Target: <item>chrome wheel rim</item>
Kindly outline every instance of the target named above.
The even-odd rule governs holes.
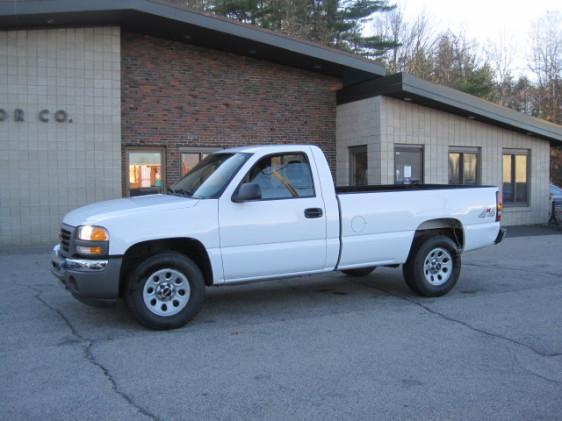
[[[434,248],[427,255],[424,262],[424,275],[427,282],[433,286],[442,286],[450,279],[453,269],[453,262],[452,257],[449,251],[443,248]]]
[[[187,277],[178,270],[170,268],[165,268],[152,273],[146,280],[143,291],[143,300],[145,305],[151,313],[163,317],[169,317],[179,313],[184,309],[189,301],[190,295],[190,286]]]

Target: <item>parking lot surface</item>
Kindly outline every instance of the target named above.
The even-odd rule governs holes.
[[[562,415],[562,234],[512,236],[497,246],[466,254],[459,284],[449,295],[434,300],[414,296],[405,286],[399,269],[380,268],[365,278],[350,278],[338,273],[240,286],[209,289],[206,304],[198,317],[181,330],[165,332],[146,331],[134,322],[122,304],[110,309],[89,308],[73,299],[48,272],[48,253],[0,254],[0,418],[8,420],[85,419],[99,420],[148,419],[225,420],[438,419],[559,420]]]

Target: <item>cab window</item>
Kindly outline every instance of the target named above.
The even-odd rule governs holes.
[[[281,154],[268,156],[261,159],[254,165],[242,181],[244,183],[254,183],[260,185],[263,200],[315,197],[312,175],[309,162],[305,154],[301,153],[291,153],[289,154]]]

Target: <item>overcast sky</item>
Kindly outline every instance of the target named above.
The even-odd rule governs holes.
[[[455,32],[463,32],[470,38],[475,39],[484,46],[489,42],[499,43],[503,39],[512,44],[518,55],[514,64],[514,70],[516,74],[527,73],[526,60],[530,50],[529,35],[530,28],[533,21],[550,11],[562,12],[562,0],[420,0],[390,0],[391,4],[396,3],[403,11],[408,20],[414,20],[416,16],[424,11],[430,18],[430,22],[434,25],[433,29],[437,32],[449,28]]]

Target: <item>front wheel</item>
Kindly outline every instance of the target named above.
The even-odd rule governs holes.
[[[192,260],[181,254],[173,252],[163,252],[150,257],[142,262],[134,269],[129,277],[127,290],[125,296],[126,304],[133,315],[143,326],[157,330],[175,329],[183,326],[193,318],[202,308],[205,292],[205,285],[203,276],[199,268]]]
[[[441,296],[447,293],[454,287],[458,280],[460,274],[461,264],[461,257],[456,244],[448,237],[441,235],[436,235],[419,239],[414,246],[412,253],[403,267],[403,274],[407,284],[413,292],[426,297],[434,297]]]

